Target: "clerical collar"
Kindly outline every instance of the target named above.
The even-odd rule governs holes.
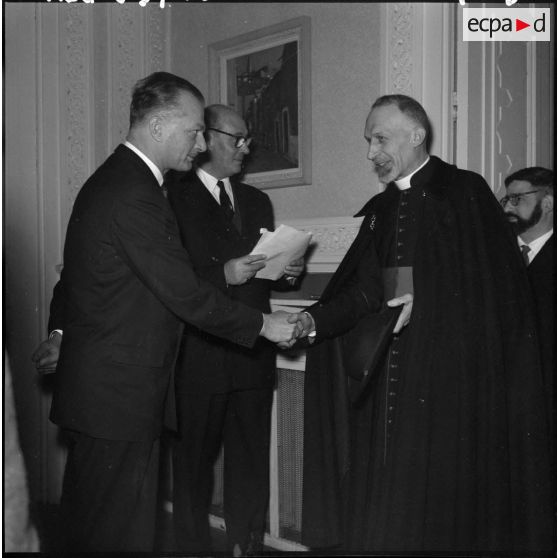
[[[163,176],[159,168],[141,151],[138,148],[128,141],[125,141],[124,145],[130,149],[140,157],[147,165],[150,169],[154,175],[159,185],[162,186],[163,182]]]
[[[426,160],[416,169],[410,174],[404,177],[394,181],[396,185],[399,190],[405,190],[411,187],[411,177],[427,164],[430,159],[429,155]]]

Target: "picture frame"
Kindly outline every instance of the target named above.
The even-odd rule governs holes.
[[[243,179],[260,189],[288,187],[311,183],[311,108],[310,19],[307,15],[290,20],[209,45],[209,84],[210,102],[224,104],[236,110],[244,118],[253,141],[250,147],[251,154],[246,160]]]

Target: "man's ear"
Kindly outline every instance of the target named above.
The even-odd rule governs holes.
[[[206,130],[204,133],[204,137],[206,144],[206,151],[210,151],[211,146],[212,148],[213,135],[208,132],[210,131]]]
[[[426,137],[426,133],[425,129],[419,126],[418,126],[413,129],[413,130],[411,134],[411,142],[416,148],[424,143]]]
[[[549,213],[549,212],[553,211],[554,205],[554,196],[550,193],[546,193],[541,200],[541,206],[543,210]]]
[[[163,138],[163,123],[161,115],[153,115],[149,120],[149,131],[153,139],[158,142],[161,142]]]

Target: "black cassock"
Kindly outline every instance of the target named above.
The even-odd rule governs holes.
[[[365,215],[359,234],[317,305],[311,311],[317,323],[317,344],[308,350],[305,386],[305,430],[303,496],[303,543],[315,548],[336,546],[346,551],[405,552],[551,551],[555,546],[555,490],[545,417],[545,401],[527,278],[513,236],[498,204],[483,178],[433,158],[413,176],[410,190],[400,191],[394,183],[368,202],[358,215]],[[363,297],[374,311],[382,304],[382,275],[386,268],[412,267],[414,302],[410,324],[392,342],[358,406],[349,404],[340,335],[367,310],[355,311]],[[373,292],[381,293],[371,302]]]

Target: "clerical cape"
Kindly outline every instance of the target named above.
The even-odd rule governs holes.
[[[372,198],[357,215],[365,216],[358,235],[312,313],[317,322],[317,343],[308,350],[305,392],[303,506],[303,543],[314,548],[336,547],[345,551],[404,552],[551,551],[555,545],[555,494],[545,418],[543,386],[527,278],[513,237],[500,207],[483,178],[433,158],[411,178],[415,201],[411,262],[414,288],[414,302],[410,324],[392,342],[391,350],[370,383],[367,396],[356,406],[350,403],[339,334],[359,318],[343,315],[343,305],[334,304],[340,294],[358,290],[359,266],[385,267],[396,252],[397,235],[385,240],[390,225],[405,229],[400,217],[402,194],[393,183],[382,193]],[[376,300],[369,307],[379,308],[384,301]],[[320,332],[330,338],[320,344]],[[369,281],[376,281],[381,273],[374,273]]]

